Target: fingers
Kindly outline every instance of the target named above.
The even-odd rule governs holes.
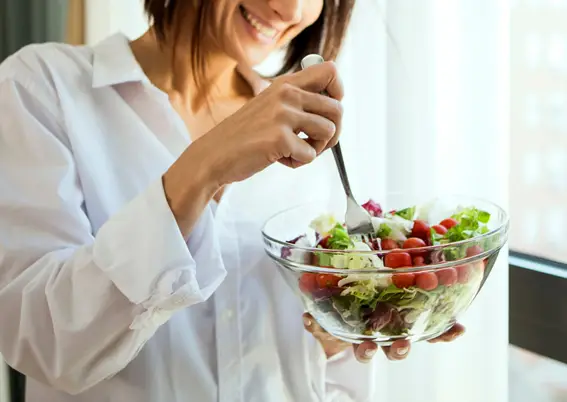
[[[323,95],[311,93],[306,91],[303,91],[301,102],[303,110],[308,113],[323,117],[334,124],[334,130],[331,137],[326,139],[325,147],[317,151],[320,153],[326,149],[334,146],[338,141],[340,135],[343,115],[343,108],[341,103],[335,99]]]
[[[311,162],[317,157],[317,153],[314,147],[305,140],[300,138],[296,135],[288,135],[285,140],[286,142],[286,147],[288,150],[288,155],[284,155],[282,162],[288,166],[295,168],[307,164]]]
[[[317,155],[330,147],[334,146],[338,141],[342,121],[343,111],[340,101],[319,93],[311,92],[300,87],[289,81],[280,81],[278,85],[274,87],[273,92],[277,97],[277,101],[280,106],[279,113],[275,116],[284,124],[290,124],[295,133],[304,132],[309,138],[308,142],[315,150]]]
[[[326,149],[328,144],[334,137],[337,129],[336,125],[331,121],[323,117],[316,114],[304,113],[297,113],[297,122],[295,125],[297,133],[302,132],[308,136],[307,143],[313,147],[318,155]]]
[[[330,97],[338,100],[342,100],[344,93],[343,85],[338,75],[338,72],[335,63],[331,62],[325,62],[320,64],[311,66],[301,71],[284,78],[286,81],[303,89],[310,92],[317,93],[326,92]]]
[[[354,349],[354,353],[357,360],[362,363],[368,363],[372,360],[378,348],[378,346],[373,342],[368,341],[358,345],[353,345]]]
[[[310,163],[314,158],[328,148],[331,141],[338,135],[337,126],[334,121],[319,114],[306,112],[291,108],[286,112],[292,114],[291,119],[294,132],[286,136],[286,144],[289,149],[289,155],[284,155],[299,164]],[[318,108],[318,113],[326,114],[328,116],[334,115],[333,119],[340,123],[340,115],[341,111],[331,103],[336,101],[330,100],[331,106]],[[302,132],[309,137],[307,141],[300,138],[295,134]],[[325,101],[329,104],[329,98]]]
[[[300,91],[301,97],[297,100],[300,102],[300,106],[305,112],[315,114],[322,116],[336,124],[341,122],[343,114],[343,110],[341,102],[337,100],[324,95],[304,91]]]
[[[305,329],[309,332],[324,345],[324,348],[328,356],[330,356],[343,350],[351,344],[340,340],[327,333],[313,318],[310,314],[306,313],[303,315],[304,325]],[[356,359],[362,363],[366,363],[370,362],[376,353],[378,346],[373,342],[367,341],[360,344],[354,344],[352,345]]]
[[[304,325],[305,329],[309,332],[313,334],[314,337],[320,341],[325,342],[335,341],[338,342],[342,342],[331,335],[325,331],[309,313],[304,313],[303,315]]]
[[[430,343],[451,342],[461,336],[465,333],[465,328],[462,324],[457,323],[447,331],[445,333],[438,337],[428,341]]]
[[[330,147],[334,146],[338,140],[343,114],[342,106],[339,101],[325,96],[297,89],[297,93],[293,126],[296,133],[303,132],[309,137],[308,143],[316,150],[317,156]]]
[[[307,331],[311,333],[319,332],[323,330],[320,326],[313,318],[309,313],[304,313],[303,316],[304,326]]]
[[[314,320],[310,314],[306,313],[303,315],[304,325],[305,329],[313,335],[318,341],[322,346],[327,358],[329,358],[341,352],[350,346],[350,344],[334,337],[328,333]]]
[[[394,361],[402,360],[406,358],[410,352],[411,346],[410,342],[406,340],[395,340],[391,346],[382,347],[385,354],[388,359]]]

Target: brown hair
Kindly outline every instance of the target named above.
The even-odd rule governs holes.
[[[305,55],[312,53],[319,53],[327,60],[335,60],[339,52],[347,30],[355,0],[324,0],[323,10],[317,21],[303,31],[289,44],[282,68],[277,75],[293,72],[299,69],[301,60]],[[176,14],[184,12],[183,3],[188,4],[190,0],[144,0],[144,6],[159,40],[164,41],[169,29],[180,16]],[[195,76],[201,76],[205,68],[204,64],[203,51],[200,47],[201,35],[205,28],[207,16],[213,4],[213,0],[196,0],[194,8],[196,22],[192,36],[193,56],[192,60]]]

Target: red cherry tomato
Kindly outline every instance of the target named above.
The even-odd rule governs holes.
[[[305,294],[310,295],[318,288],[317,279],[317,275],[313,273],[303,273],[300,278],[299,281],[299,287],[301,291]]]
[[[442,235],[446,234],[448,230],[445,226],[439,225],[433,225],[432,227],[435,231],[437,234]]]
[[[458,223],[454,218],[449,218],[442,220],[440,223],[440,225],[448,229],[449,229],[459,224]]]
[[[394,251],[396,252],[390,252],[386,254],[384,263],[386,267],[394,268],[411,267],[412,265],[412,259],[409,253],[404,252],[400,252]]]
[[[471,257],[482,253],[483,251],[482,247],[479,246],[479,245],[475,245],[470,247],[466,249],[466,255],[467,257]]]
[[[382,250],[393,250],[399,247],[399,246],[396,241],[395,241],[391,239],[383,239],[381,242],[381,246]]]
[[[417,267],[418,266],[425,266],[425,258],[422,256],[417,256],[413,257],[413,266]]]
[[[438,279],[434,272],[424,272],[416,274],[416,286],[422,289],[427,291],[434,290],[438,285]]]
[[[421,239],[425,241],[429,238],[430,234],[430,227],[425,221],[421,220],[415,220],[414,223],[412,230],[411,237],[416,237]]]
[[[436,272],[438,280],[440,285],[449,286],[451,286],[457,283],[458,278],[458,274],[456,269],[454,268],[444,268],[446,269],[441,269]]]
[[[458,282],[462,284],[466,284],[469,280],[472,272],[472,268],[470,264],[465,264],[467,265],[462,265],[458,266],[455,268],[457,272],[457,278]]]
[[[406,240],[403,244],[403,248],[406,249],[412,249],[426,247],[427,245],[425,241],[420,238],[415,237],[411,237]],[[411,253],[414,256],[422,256],[426,255],[427,251],[422,251],[412,250]]]
[[[392,283],[397,287],[401,289],[410,287],[415,285],[415,274],[411,273],[404,273],[400,274],[394,274],[392,277]]]
[[[322,288],[337,287],[339,282],[342,278],[338,276],[331,274],[317,274],[316,277],[316,281],[319,288]]]
[[[425,241],[420,238],[415,237],[411,237],[404,241],[403,246],[404,249],[425,247],[426,245]]]

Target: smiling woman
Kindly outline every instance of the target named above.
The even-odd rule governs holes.
[[[396,52],[386,41],[376,0],[357,0],[360,13],[337,69],[331,63],[275,79],[262,91],[256,91],[249,73],[259,60],[284,46],[283,72],[295,71],[303,52],[320,51],[328,60],[338,50],[352,1],[247,0],[237,1],[154,1],[148,10],[154,25],[149,31],[139,1],[92,0],[87,9],[104,18],[88,21],[88,47],[46,44],[22,50],[0,69],[0,321],[11,323],[0,330],[0,350],[14,367],[28,375],[28,400],[46,402],[269,401],[339,401],[453,402],[457,394],[462,402],[505,401],[501,346],[506,343],[500,274],[495,273],[467,323],[468,334],[453,346],[413,345],[407,361],[393,364],[379,354],[371,364],[360,364],[361,350],[335,343],[309,316],[304,329],[301,304],[265,255],[259,229],[268,215],[317,197],[332,205],[344,199],[331,154],[323,151],[337,141],[336,122],[345,129],[341,141],[355,193],[363,199],[401,191],[435,192],[460,185],[481,196],[500,194],[505,169],[496,168],[503,157],[500,96],[505,79],[496,71],[503,57],[499,2],[386,2],[387,24],[405,56],[411,79],[390,58]],[[192,76],[196,42],[204,59],[200,84],[213,82],[211,109],[223,122],[215,126],[206,107],[193,107],[197,89]],[[460,148],[482,155],[483,163],[465,164]],[[408,355],[409,347],[389,350],[388,357],[398,360]],[[312,137],[310,148],[294,134],[303,129]],[[346,91],[344,124],[341,119],[342,80]],[[220,185],[232,183],[216,201],[211,198]],[[334,99],[318,95],[325,88]]]
[[[122,34],[113,35],[94,46],[71,46],[53,42],[23,48],[0,65],[0,321],[13,323],[0,333],[0,350],[10,365],[27,376],[27,399],[33,401],[167,401],[332,400],[339,396],[355,400],[366,399],[369,390],[350,380],[340,385],[327,372],[334,367],[362,366],[355,358],[365,360],[364,349],[349,347],[349,353],[328,361],[324,340],[313,337],[303,326],[301,305],[280,279],[270,274],[258,229],[265,218],[292,200],[284,195],[298,190],[294,202],[313,195],[309,183],[330,171],[325,161],[301,170],[288,169],[311,164],[338,141],[342,116],[343,86],[334,63],[325,63],[276,79],[262,91],[257,91],[240,69],[249,69],[291,41],[286,72],[293,70],[303,52],[322,49],[332,59],[341,45],[353,1],[334,3],[267,0],[243,3],[224,1],[200,3],[162,2],[159,9],[147,8],[153,27],[132,42]],[[279,191],[249,192],[247,187],[264,188],[275,182],[282,184]],[[23,168],[36,172],[26,181],[19,180]],[[211,113],[196,98],[210,99]],[[207,66],[196,73],[194,60]]]
[[[162,41],[168,36],[180,36],[181,24],[175,24],[175,18],[187,18],[189,14],[195,22],[191,35],[194,51],[192,56],[193,68],[203,74],[204,65],[203,48],[212,45],[223,47],[227,53],[236,60],[253,66],[261,62],[274,50],[286,46],[287,52],[280,74],[296,70],[300,67],[300,58],[311,53],[321,53],[326,60],[335,60],[347,30],[355,0],[345,0],[339,1],[319,0],[306,2],[307,8],[299,13],[300,7],[291,7],[284,2],[276,2],[273,9],[267,6],[265,1],[220,0],[216,2],[204,1],[191,2],[175,0],[164,1],[144,0],[145,8],[150,16],[156,33]],[[246,31],[246,36],[236,35],[244,43],[234,43],[234,32]],[[221,32],[223,35],[211,36],[211,32]],[[172,31],[173,26],[177,26],[178,31]],[[209,25],[207,21],[213,21],[214,25]],[[207,37],[206,42],[202,41],[203,37]],[[219,8],[216,3],[222,3]]]

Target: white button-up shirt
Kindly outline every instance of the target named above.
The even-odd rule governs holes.
[[[350,350],[328,361],[320,345],[302,328],[302,306],[263,251],[260,228],[265,219],[278,210],[314,197],[338,196],[335,171],[328,156],[298,171],[275,165],[247,181],[230,186],[219,205],[209,205],[186,243],[181,235],[164,197],[161,176],[191,142],[185,126],[163,93],[150,83],[130,51],[126,37],[118,33],[94,47],[73,47],[61,44],[30,45],[0,65],[0,350],[7,362],[28,376],[28,402],[255,402],[372,401],[372,367],[357,363]]]

